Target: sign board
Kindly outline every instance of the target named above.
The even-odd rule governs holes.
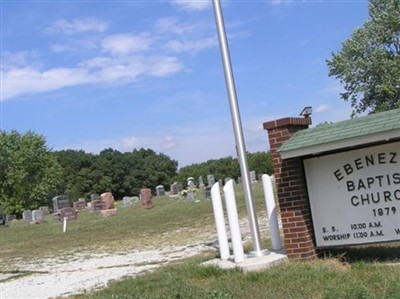
[[[392,143],[323,156],[304,159],[304,165],[317,247],[326,247],[400,240],[400,142]]]

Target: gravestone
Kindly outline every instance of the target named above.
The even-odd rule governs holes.
[[[59,212],[57,211],[63,208],[70,207],[71,207],[71,204],[68,196],[64,195],[60,196],[57,196],[53,197],[52,201],[53,203],[53,212],[55,213]]]
[[[250,171],[249,175],[250,173],[250,179],[251,183],[256,183],[257,181],[256,176],[256,172],[254,171]]]
[[[59,219],[60,221],[64,221],[64,219],[67,219],[69,221],[73,220],[77,220],[77,213],[76,209],[72,207],[67,207],[69,208],[64,208],[59,210]]]
[[[85,198],[79,198],[78,201],[86,203],[86,202]]]
[[[180,194],[183,190],[183,184],[181,183],[177,183],[177,194]]]
[[[163,185],[160,185],[156,187],[156,192],[157,196],[165,196],[165,190]]]
[[[211,199],[211,191],[212,187],[211,186],[207,186],[206,188],[205,186],[204,193],[204,197],[207,199]]]
[[[50,215],[50,211],[48,206],[41,206],[43,207],[39,207],[39,209],[42,213],[44,217],[45,216]]]
[[[91,194],[90,199],[92,201],[101,199],[99,194]]]
[[[73,203],[73,207],[77,210],[85,210],[86,206],[85,202],[83,201],[78,201],[80,200],[76,201]]]
[[[215,179],[214,175],[210,174],[208,175],[207,176],[207,185],[212,187],[215,183]]]
[[[27,210],[23,212],[22,215],[24,221],[28,223],[31,223],[32,221],[32,212],[31,210]]]
[[[189,201],[193,201],[194,199],[194,185],[195,187],[193,180],[191,179],[189,179],[188,184],[188,191],[186,197],[187,200]]]
[[[218,181],[220,189],[224,188],[223,187],[223,183],[222,179],[219,179]]]
[[[97,199],[92,201],[91,202],[91,211],[99,211],[103,209],[103,203],[101,199]]]
[[[32,213],[32,223],[38,224],[43,222],[44,218],[43,220],[43,215],[41,211],[39,210],[33,210]]]
[[[177,188],[177,184],[175,181],[170,187],[170,195],[177,195],[178,193]]]
[[[123,197],[123,203],[122,207],[124,208],[131,207],[132,205],[132,198],[128,196],[124,196],[126,197]]]
[[[137,196],[133,196],[132,198],[131,196],[132,203],[139,203],[140,202],[140,198]]]
[[[151,197],[151,190],[146,188],[140,190],[140,196],[141,204],[142,208],[149,209],[153,207],[153,205]]]
[[[111,192],[108,192],[101,194],[101,200],[103,204],[102,210],[114,209],[115,205],[114,200],[114,198]]]
[[[204,189],[205,187],[204,180],[203,182],[203,177],[201,176],[200,175],[198,179],[199,183],[199,187],[200,189]]]

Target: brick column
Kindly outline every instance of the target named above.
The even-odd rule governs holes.
[[[291,259],[311,259],[316,257],[316,252],[313,240],[313,231],[312,227],[310,209],[303,167],[302,159],[298,157],[282,160],[278,150],[283,143],[291,138],[293,134],[300,130],[306,129],[311,123],[311,118],[284,118],[277,120],[264,123],[263,128],[268,131],[271,154],[273,160],[274,172],[277,188],[278,199],[281,216],[284,235],[284,242],[287,255]]]

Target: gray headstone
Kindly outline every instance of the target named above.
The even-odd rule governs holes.
[[[207,199],[211,199],[211,191],[212,187],[211,186],[207,186],[206,188],[205,186],[204,193],[204,197]]]
[[[198,179],[199,183],[199,187],[200,189],[204,189],[205,187],[204,180],[203,182],[203,177],[201,176],[200,175]]]
[[[140,202],[140,198],[137,196],[133,196],[132,198],[131,196],[132,203],[139,203]]]
[[[43,213],[39,210],[33,210],[32,213],[32,222],[35,223],[42,223],[44,219],[43,217]]]
[[[32,212],[31,210],[27,210],[22,213],[23,219],[26,222],[31,223],[32,221]]]
[[[156,187],[156,192],[157,196],[165,196],[165,189],[163,185],[160,185]]]
[[[124,196],[126,197],[123,197],[123,203],[122,207],[124,208],[131,207],[132,205],[132,198],[128,196]]]
[[[180,194],[183,190],[183,184],[181,183],[177,183],[176,187],[177,191],[177,194]]]
[[[90,199],[92,201],[101,199],[100,195],[98,194],[91,194]]]
[[[250,171],[249,175],[250,173],[250,179],[251,183],[253,183],[257,182],[256,176],[256,172],[254,171]]]
[[[56,196],[52,199],[53,205],[53,212],[56,213],[61,209],[67,207],[71,207],[71,203],[68,196],[64,195],[60,196]]]
[[[78,201],[83,202],[85,202],[86,204],[86,202],[85,198],[79,198]]]
[[[212,186],[211,187],[215,184],[215,179],[214,175],[210,174],[208,175],[207,176],[207,182],[208,186]]]
[[[223,188],[223,183],[222,179],[219,179],[218,182],[221,189]]]
[[[50,215],[50,212],[49,207],[45,206],[41,207],[39,207],[39,210],[42,211],[43,216]]]

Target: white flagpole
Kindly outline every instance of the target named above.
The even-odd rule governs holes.
[[[254,252],[251,253],[251,256],[260,256],[265,254],[261,249],[260,237],[256,213],[252,192],[245,147],[243,133],[237,99],[233,74],[231,64],[229,51],[224,24],[221,6],[219,0],[213,0],[213,5],[219,40],[221,53],[224,69],[227,92],[228,92],[231,113],[235,137],[238,157],[240,165],[241,173],[243,184],[243,188],[246,204],[249,220]]]

